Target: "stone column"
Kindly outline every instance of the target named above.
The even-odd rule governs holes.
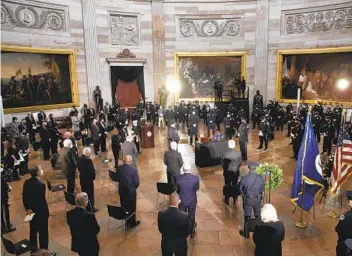
[[[152,0],[152,33],[153,55],[153,75],[154,93],[155,101],[159,103],[159,96],[158,91],[161,86],[165,83],[166,66],[165,47],[165,39],[164,16],[164,5],[163,0]]]
[[[94,2],[94,0],[82,0],[82,8],[84,31],[84,41],[86,58],[87,78],[87,87],[88,97],[90,104],[94,109],[93,92],[97,85],[100,85],[100,78],[99,55],[99,51],[97,39],[96,20]]]
[[[255,69],[254,94],[256,90],[260,90],[260,91],[263,96],[265,103],[267,100],[267,89],[268,67],[268,37],[269,29],[268,31],[269,11],[269,0],[257,0],[257,18],[256,23],[255,46]]]

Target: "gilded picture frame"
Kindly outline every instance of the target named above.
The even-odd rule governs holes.
[[[68,60],[68,67],[70,78],[69,76],[70,83],[71,101],[66,103],[36,105],[20,107],[12,108],[4,108],[4,113],[6,114],[26,112],[33,112],[41,110],[57,109],[66,108],[72,107],[73,105],[78,106],[80,105],[79,96],[78,83],[76,65],[76,54],[75,50],[69,49],[40,48],[25,47],[21,46],[7,45],[1,45],[1,52],[22,53],[29,53],[51,55],[63,55],[67,56]]]
[[[304,55],[308,58],[311,56],[316,56],[321,55],[321,57],[327,57],[327,55],[323,56],[323,54],[331,54],[330,57],[334,54],[343,54],[352,55],[352,46],[345,46],[347,47],[325,48],[301,49],[294,49],[278,50],[277,53],[276,85],[275,94],[275,99],[279,102],[285,103],[289,103],[296,102],[296,98],[290,98],[283,96],[283,83],[285,72],[289,74],[289,79],[292,79],[291,71],[292,69],[284,71],[285,67],[289,67],[285,63],[287,59],[286,56],[291,56],[300,57]],[[325,96],[321,97],[312,87],[312,91],[316,94],[306,97],[301,93],[303,97],[300,98],[300,103],[314,104],[321,101],[323,105],[335,105],[336,103],[340,103],[348,107],[352,107],[352,101],[348,100],[349,99],[347,96],[347,100],[342,100],[332,94],[331,90],[325,89],[322,85],[322,91],[328,92],[326,94],[331,94],[331,98]],[[324,69],[324,63],[319,65],[319,66],[315,64],[314,70],[315,68],[314,74],[321,73],[320,77],[316,80],[322,84],[324,83],[324,74],[332,73],[332,71],[328,71],[328,69]],[[348,61],[346,71],[347,69],[347,77],[349,81],[349,87],[347,88],[348,92],[345,92],[352,96],[352,78],[351,74],[352,66],[352,58],[344,58],[349,60],[345,60]],[[305,74],[299,71],[295,71],[297,84],[299,84],[300,78],[303,75],[304,80],[306,78]],[[326,63],[330,62],[330,67],[333,60],[330,58],[325,58]],[[336,82],[334,85],[334,90],[337,91]],[[336,67],[336,70],[340,70],[340,67]],[[339,94],[345,94],[342,90]],[[314,96],[318,96],[314,100]],[[305,67],[304,70],[309,70]],[[306,63],[305,66],[308,66]],[[299,79],[297,76],[298,73]]]
[[[182,88],[182,84],[180,81],[180,72],[179,68],[180,58],[193,57],[215,57],[213,58],[222,57],[239,57],[241,58],[240,69],[241,76],[243,76],[245,80],[246,78],[246,63],[247,53],[244,51],[234,51],[230,52],[175,52],[174,55],[174,74],[175,78],[180,82],[181,89]],[[177,101],[179,100],[192,101],[198,100],[199,101],[213,101],[214,99],[210,97],[197,97],[187,98],[181,97],[180,92],[177,95]]]

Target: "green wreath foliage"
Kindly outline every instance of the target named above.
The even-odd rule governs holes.
[[[265,176],[268,176],[271,172],[271,179],[268,177],[267,181],[265,184],[265,190],[268,190],[269,188],[274,189],[276,189],[282,184],[283,180],[283,170],[278,166],[274,164],[270,164],[266,162],[261,164],[256,168],[255,172],[259,175],[263,175],[265,181]],[[271,187],[269,183],[269,179],[270,179],[271,185]]]

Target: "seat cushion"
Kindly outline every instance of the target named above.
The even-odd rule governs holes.
[[[34,247],[33,246],[30,242],[29,240],[25,239],[23,240],[22,240],[14,244],[15,248],[15,251],[16,255],[22,255],[22,254],[27,252],[33,250]]]
[[[59,184],[61,185],[52,186],[52,190],[50,191],[54,192],[57,192],[65,190],[66,188],[63,184]]]

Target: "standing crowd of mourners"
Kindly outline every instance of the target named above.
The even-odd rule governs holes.
[[[102,153],[107,152],[107,140],[111,140],[111,147],[114,158],[121,205],[129,215],[126,229],[134,228],[141,223],[137,218],[137,190],[141,182],[138,173],[137,157],[141,152],[140,145],[142,123],[148,122],[162,129],[167,126],[166,136],[168,148],[164,155],[167,181],[171,188],[169,208],[158,212],[158,228],[162,236],[161,247],[163,255],[187,255],[187,236],[194,237],[196,232],[197,192],[200,186],[200,177],[194,173],[190,164],[184,161],[182,155],[179,151],[180,130],[188,133],[190,145],[199,140],[199,124],[203,123],[209,138],[215,141],[228,140],[228,149],[221,159],[224,179],[223,195],[225,204],[230,205],[230,197],[237,205],[237,198],[242,194],[244,215],[243,229],[238,232],[247,239],[252,231],[256,255],[282,255],[281,244],[285,237],[285,231],[283,223],[279,221],[274,207],[270,204],[262,205],[264,186],[264,179],[255,173],[256,163],[248,162],[247,146],[250,127],[248,115],[243,107],[237,107],[233,101],[226,106],[204,102],[179,102],[172,108],[141,100],[134,109],[120,108],[119,102],[115,101],[111,107],[108,103],[103,104],[99,87],[94,90],[95,108],[89,108],[85,103],[79,112],[75,106],[70,110],[72,129],[62,133],[59,129],[59,124],[52,114],[47,115],[42,109],[35,118],[31,112],[20,124],[14,116],[8,128],[2,130],[2,150],[7,144],[7,151],[2,152],[4,167],[2,171],[2,233],[7,233],[15,230],[11,223],[8,205],[8,193],[12,190],[7,182],[19,179],[28,172],[32,177],[24,182],[22,199],[27,215],[36,213],[30,223],[30,241],[35,247],[33,254],[39,249],[48,249],[49,243],[48,221],[49,217],[49,210],[45,195],[46,191],[45,180],[50,181],[40,166],[28,167],[30,143],[34,151],[42,149],[44,161],[50,160],[52,167],[59,166],[66,179],[65,191],[75,198],[76,207],[67,213],[67,220],[72,238],[71,250],[81,255],[99,255],[100,246],[97,238],[100,228],[95,216],[97,211],[94,190],[94,181],[97,175],[92,158],[93,151],[103,161]],[[286,123],[293,150],[293,157],[297,159],[309,108],[304,103],[296,113],[293,104],[288,104],[285,108],[275,101],[269,101],[265,107],[261,93],[257,91],[253,99],[252,130],[258,126],[259,145],[258,150],[267,150],[269,141],[274,139],[275,129],[282,132]],[[336,141],[341,126],[342,114],[342,106],[337,105],[324,111],[322,104],[318,103],[312,107],[312,122],[318,143],[323,135],[323,151],[329,158],[324,167],[324,178],[328,181],[333,165],[332,146]],[[76,188],[76,177],[80,179],[81,193]],[[240,174],[244,163],[248,168],[246,174]],[[337,228],[338,233],[347,233],[340,224]],[[240,152],[235,150],[236,146],[234,138],[238,138]],[[222,122],[224,137],[220,132]],[[82,146],[82,155],[77,149]],[[350,125],[348,133],[352,134]]]

